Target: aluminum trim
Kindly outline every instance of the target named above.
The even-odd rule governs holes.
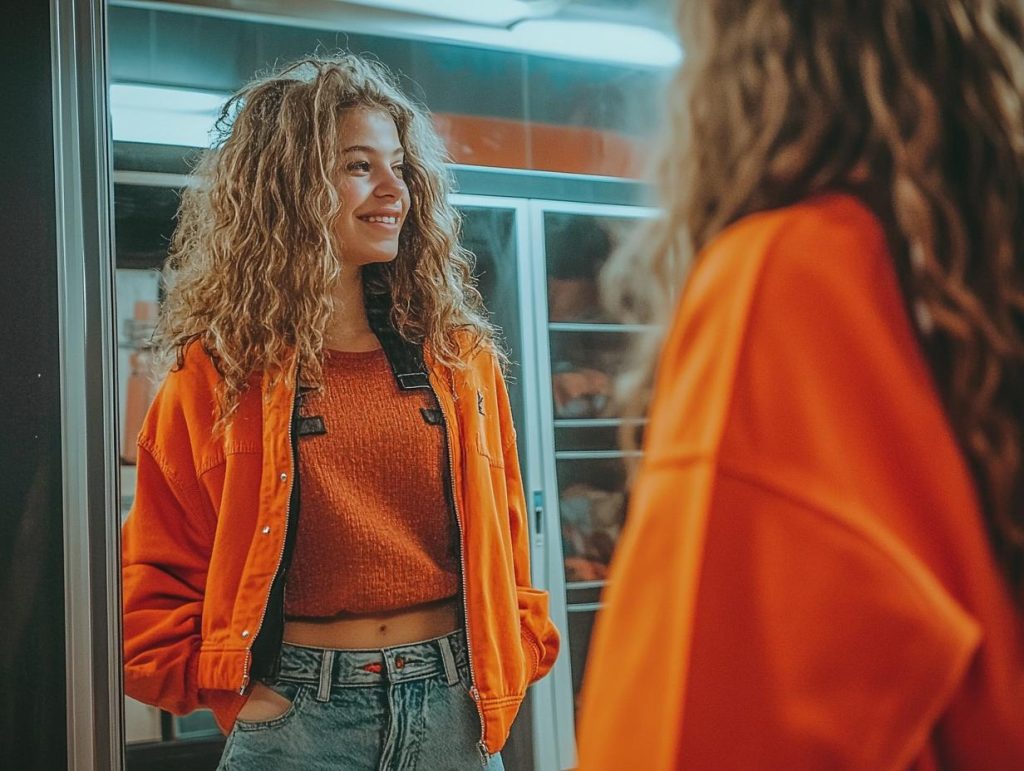
[[[178,174],[162,172],[152,172],[128,170],[117,170],[112,173],[114,184],[174,189],[183,188],[194,184],[193,178],[186,174]]]
[[[551,387],[550,347],[548,334],[547,275],[544,215],[550,205],[549,201],[531,200],[529,204],[529,265],[526,272],[524,288],[534,299],[535,381],[537,393],[538,434],[542,457],[551,460],[543,465],[542,474],[546,523],[545,528],[548,538],[545,561],[550,597],[550,614],[562,636],[562,649],[549,676],[539,684],[550,691],[551,717],[548,729],[553,735],[544,739],[557,748],[556,769],[571,769],[577,766],[573,696],[573,685],[569,652],[570,643],[558,490],[555,456],[554,411]]]
[[[68,766],[74,769],[121,769],[123,765],[123,702],[120,659],[119,508],[113,293],[114,283],[110,208],[112,199],[106,70],[106,10],[102,0],[50,0],[52,93],[59,312],[59,328],[65,568]]]

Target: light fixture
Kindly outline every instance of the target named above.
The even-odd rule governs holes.
[[[339,8],[346,7],[345,20],[349,30],[381,34],[380,27],[386,27],[390,35],[442,41],[516,51],[552,57],[656,68],[675,67],[682,59],[682,50],[674,38],[654,28],[612,18],[586,18],[577,14],[561,15],[574,6],[571,0],[336,0]],[[386,21],[380,17],[382,13],[388,15]]]
[[[228,98],[227,94],[158,86],[114,83],[109,92],[113,139],[117,141],[203,147],[211,145],[211,132],[221,107]]]
[[[659,69],[675,67],[684,54],[673,35],[641,23],[632,23],[639,18],[616,13],[595,14],[585,8],[576,11],[572,0],[321,0],[313,6],[302,2],[284,3],[277,0],[205,0],[200,5],[187,0],[165,0],[157,4],[149,0],[107,0],[114,6],[151,8],[154,4],[184,13],[208,14],[217,17],[227,15],[270,23],[282,23],[298,27],[319,26],[336,31],[401,39],[430,41],[566,59]]]
[[[683,54],[679,45],[671,36],[650,27],[626,23],[569,18],[530,18],[513,24],[508,28],[462,23],[445,19],[396,14],[383,25],[378,12],[375,17],[372,12],[346,14],[345,29],[351,32],[400,38],[425,40],[566,59],[659,69],[672,67],[679,63]]]
[[[437,18],[443,18],[470,24],[506,27],[527,19],[550,15],[568,4],[569,0],[343,0],[345,4],[362,6],[376,9]]]
[[[570,19],[547,18],[526,20],[514,25],[510,31],[517,46],[523,50],[550,56],[659,68],[676,67],[682,61],[682,49],[674,39],[652,28],[624,23]]]

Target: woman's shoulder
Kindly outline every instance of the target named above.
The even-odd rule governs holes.
[[[185,343],[176,353],[177,360],[168,372],[165,381],[165,387],[175,390],[183,389],[187,391],[215,391],[221,378],[215,362],[215,356],[198,337]]]
[[[750,270],[804,268],[845,273],[878,257],[887,255],[884,229],[879,219],[865,203],[855,196],[845,193],[829,193],[812,197],[788,206],[755,213],[742,218],[727,228],[709,244],[701,261],[711,263],[729,262],[732,270]]]
[[[497,341],[477,330],[468,328],[461,328],[453,331],[451,339],[457,352],[458,359],[467,369],[486,370],[500,364],[501,359]]]
[[[165,425],[189,425],[191,430],[211,430],[215,418],[218,392],[222,378],[217,369],[213,355],[198,338],[185,343],[177,352],[176,360],[166,374],[158,390],[147,421],[147,427],[153,430]]]
[[[894,269],[883,226],[877,216],[858,197],[843,193],[831,193],[813,197],[789,206],[755,213],[742,218],[725,229],[707,245],[698,258],[686,291],[692,299],[727,294],[735,298],[737,287],[747,287],[743,294],[752,303],[771,286],[785,286],[787,292],[811,296],[836,292],[843,294],[869,292],[881,273],[892,273]]]

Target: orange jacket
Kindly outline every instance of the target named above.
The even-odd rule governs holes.
[[[219,376],[200,344],[187,348],[183,368],[167,376],[140,433],[135,502],[123,529],[124,668],[126,693],[134,698],[178,714],[209,706],[225,733],[231,728],[252,677],[275,667],[283,624],[281,601],[288,526],[294,526],[292,431],[295,371],[271,387],[269,378],[254,378],[226,432],[215,436],[213,404]],[[528,686],[551,669],[559,647],[558,633],[549,618],[547,593],[531,588],[528,558],[529,532],[509,402],[500,369],[490,352],[476,355],[467,371],[453,373],[428,360],[429,382],[439,400],[449,439],[453,493],[460,533],[466,620],[475,698],[482,725],[481,741],[492,754],[501,749]],[[428,387],[427,377],[420,372],[417,387]]]
[[[946,417],[907,312],[881,225],[857,199],[837,193],[743,219],[716,239],[701,257],[689,282],[663,351],[647,437],[646,456],[597,626],[584,685],[580,747],[581,769],[781,770],[1024,769],[1024,618],[995,564],[972,480]]]

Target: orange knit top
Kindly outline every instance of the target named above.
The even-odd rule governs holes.
[[[303,397],[299,435],[300,506],[299,526],[285,590],[285,613],[290,618],[328,617],[343,613],[364,614],[386,612],[451,597],[459,591],[458,557],[453,522],[446,496],[446,452],[444,430],[433,394],[427,389],[400,390],[382,349],[368,352],[325,351],[323,387]]]

